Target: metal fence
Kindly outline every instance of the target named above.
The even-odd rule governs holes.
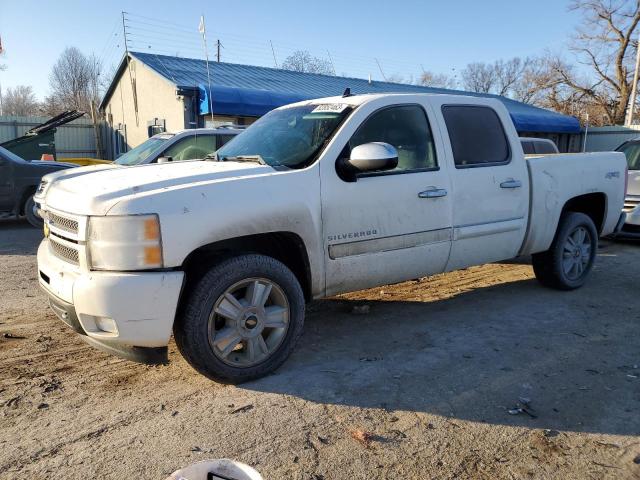
[[[640,125],[634,125],[629,128],[621,126],[595,127],[589,129],[587,133],[586,144],[586,152],[610,151],[613,150],[626,141],[640,137]],[[584,142],[584,129],[582,136]]]
[[[57,128],[55,136],[56,150],[58,157],[65,158],[65,157],[72,158],[85,157],[98,158],[98,153],[96,147],[95,135],[91,119],[85,116]],[[32,116],[28,117],[12,116],[0,116],[0,143],[16,138],[23,135],[30,129],[48,120],[48,117]]]

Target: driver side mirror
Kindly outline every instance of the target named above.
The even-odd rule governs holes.
[[[349,159],[345,163],[356,173],[360,173],[391,170],[397,167],[398,163],[398,153],[395,147],[385,142],[371,142],[354,147],[351,152]]]
[[[159,164],[171,162],[173,161],[173,157],[169,156],[162,156],[157,159],[157,163]]]

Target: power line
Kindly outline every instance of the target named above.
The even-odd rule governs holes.
[[[376,58],[344,52],[330,52],[326,50],[320,54],[316,48],[306,48],[302,45],[285,42],[275,42],[230,32],[217,31],[220,47],[225,49],[225,58],[235,62],[279,67],[276,55],[276,47],[280,56],[286,57],[297,50],[305,50],[315,56],[321,57],[327,56],[335,75],[339,65],[347,65],[348,75],[366,78],[375,70],[379,71],[383,79],[387,78],[384,70],[390,70],[403,75],[416,75],[423,70],[418,62],[395,58],[393,59]],[[168,21],[137,14],[127,13],[125,19],[125,29],[127,33],[127,42],[135,49],[142,49],[147,52],[174,55],[178,53],[184,56],[192,55],[196,58],[202,58],[197,46],[196,27],[191,28]],[[221,52],[218,56],[218,46],[216,42],[216,60],[222,61]],[[381,68],[384,62],[385,69]]]

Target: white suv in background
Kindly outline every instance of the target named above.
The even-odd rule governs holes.
[[[615,150],[624,153],[626,157],[628,166],[627,185],[624,206],[624,210],[627,214],[625,223],[619,235],[625,237],[635,237],[640,238],[640,138],[625,142]]]
[[[175,161],[201,159],[214,152],[242,131],[243,127],[230,126],[228,127],[189,129],[183,130],[173,133],[161,133],[154,136],[117,158],[114,163],[118,165],[127,166],[138,165],[168,161]]]

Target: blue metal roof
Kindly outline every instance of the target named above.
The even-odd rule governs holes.
[[[339,95],[349,86],[353,94],[376,93],[442,93],[497,98],[505,104],[519,132],[580,133],[580,125],[576,118],[515,101],[502,96],[386,82],[371,81],[363,79],[305,73],[273,68],[217,62],[210,62],[211,92],[208,87],[206,64],[204,60],[167,56],[147,53],[129,52],[133,56],[181,88],[197,88],[200,92],[200,114],[210,114],[208,95],[213,94],[213,114],[240,116],[260,116],[277,107],[300,100]]]

